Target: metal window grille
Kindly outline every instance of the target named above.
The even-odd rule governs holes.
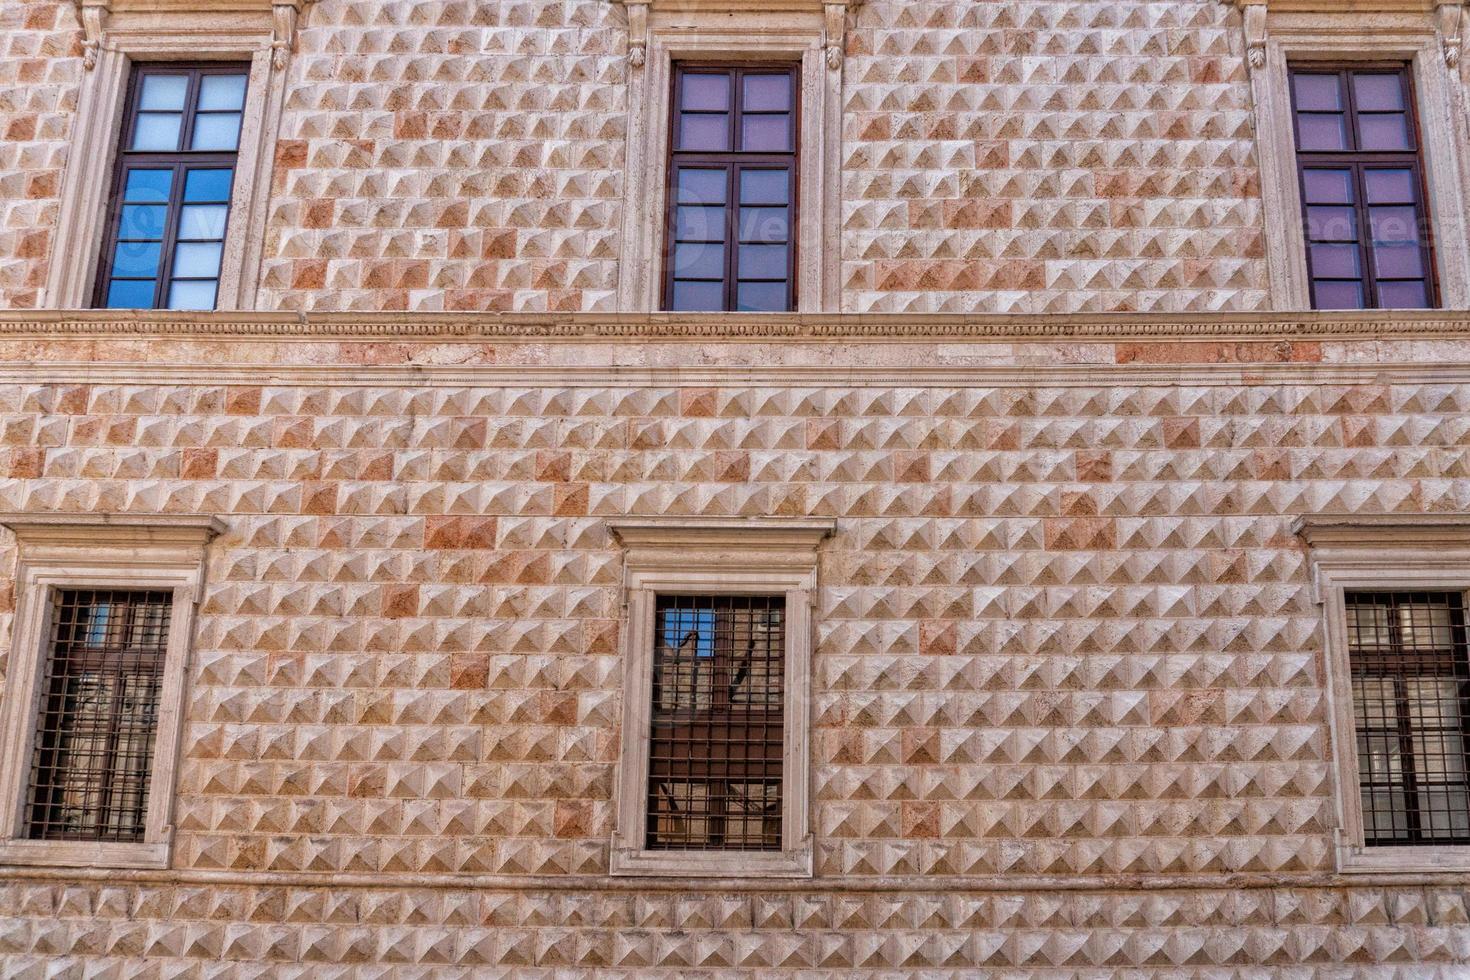
[[[781,821],[785,647],[783,596],[662,596],[657,599],[653,666],[646,847],[662,850],[780,851]]]
[[[1368,845],[1470,844],[1470,781],[1467,777],[1467,722],[1470,718],[1470,675],[1463,598],[1456,592],[1351,592],[1346,595],[1348,636],[1365,838]]]
[[[53,592],[51,623],[30,776],[27,836],[32,839],[132,842],[143,838],[172,600],[170,591],[81,590],[64,589]]]

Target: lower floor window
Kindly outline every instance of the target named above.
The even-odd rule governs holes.
[[[1454,592],[1346,592],[1349,655],[1366,845],[1470,844],[1470,781],[1467,777],[1467,722],[1470,718],[1470,670],[1462,594]]]
[[[173,593],[168,590],[146,591],[60,589],[53,592],[30,777],[27,835],[32,840],[83,840],[125,842],[142,841],[146,827],[149,779],[154,753]]]

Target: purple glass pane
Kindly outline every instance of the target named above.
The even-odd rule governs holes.
[[[789,203],[789,183],[788,172],[784,170],[746,170],[740,173],[740,200],[742,204],[784,205]]]
[[[1367,203],[1372,204],[1416,204],[1418,199],[1413,171],[1406,169],[1371,169],[1364,172]]]
[[[718,311],[723,309],[723,284],[718,282],[686,282],[676,281],[673,285],[671,309],[677,311]]]
[[[726,200],[727,184],[726,171],[722,169],[704,169],[680,168],[676,175],[676,202],[682,204],[723,205]]]
[[[724,207],[702,207],[682,206],[677,208],[675,224],[675,239],[681,241],[723,241],[725,234],[725,221],[726,213]]]
[[[770,243],[782,243],[788,240],[789,226],[786,208],[772,208],[742,207],[741,212],[739,231],[741,242]]]
[[[1369,216],[1372,241],[1378,243],[1418,242],[1420,240],[1416,207],[1375,207],[1370,209]]]
[[[728,114],[703,115],[681,114],[679,149],[689,151],[729,151]]]
[[[673,272],[675,277],[718,280],[724,277],[724,247],[720,244],[679,244],[675,246],[673,257]]]
[[[1357,212],[1350,207],[1309,206],[1307,210],[1307,221],[1308,239],[1320,242],[1327,241],[1355,242],[1358,238]]]
[[[792,76],[786,73],[771,75],[747,75],[744,80],[743,107],[744,111],[772,111],[783,112],[790,111],[792,107]]]
[[[1298,110],[1305,111],[1331,111],[1343,108],[1341,96],[1339,76],[1335,74],[1316,74],[1299,72],[1293,74],[1292,82]]]
[[[789,310],[787,283],[743,282],[738,284],[736,310],[741,311],[776,312]]]
[[[1312,276],[1321,278],[1361,279],[1360,251],[1358,245],[1310,245]]]
[[[730,108],[730,77],[726,74],[701,74],[692,73],[683,75],[682,103],[681,110],[705,110],[724,111]]]
[[[1303,113],[1298,115],[1298,125],[1300,149],[1304,151],[1325,151],[1342,150],[1346,148],[1346,129],[1343,116],[1339,114],[1311,114]]]
[[[1381,278],[1396,279],[1411,279],[1422,278],[1425,274],[1422,261],[1423,253],[1417,244],[1401,244],[1399,245],[1376,245],[1373,251],[1376,275]]]
[[[1362,150],[1407,150],[1412,148],[1407,116],[1403,114],[1388,114],[1384,115],[1359,115],[1359,131]]]
[[[748,152],[789,152],[791,148],[791,117],[785,113],[776,115],[748,115],[742,117],[742,149]]]
[[[1379,294],[1379,307],[1387,309],[1421,309],[1429,306],[1426,284],[1421,281],[1407,281],[1403,282],[1380,282],[1378,286]]]
[[[1386,74],[1354,73],[1352,77],[1356,107],[1360,111],[1405,110],[1403,87],[1401,77],[1398,73]]]
[[[1313,283],[1314,304],[1317,309],[1362,309],[1364,305],[1362,287],[1360,283],[1352,282],[1327,282],[1317,281]]]
[[[1303,173],[1306,202],[1310,204],[1349,204],[1354,202],[1352,175],[1350,170],[1305,169]]]
[[[786,245],[740,245],[738,256],[738,277],[742,279],[785,279],[788,274],[788,249]]]

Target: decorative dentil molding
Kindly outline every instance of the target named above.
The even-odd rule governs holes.
[[[1453,70],[1460,65],[1466,36],[1470,36],[1470,11],[1465,0],[1364,0],[1351,4],[1349,12],[1344,10],[1344,4],[1330,0],[1217,0],[1222,4],[1239,8],[1242,16],[1242,29],[1249,68],[1254,71],[1265,67],[1268,30],[1267,21],[1268,13],[1289,13],[1364,16],[1371,14],[1420,14],[1429,15],[1441,44],[1446,64]]]
[[[106,28],[112,15],[126,13],[175,15],[182,17],[203,14],[269,14],[273,68],[283,70],[294,47],[302,12],[316,0],[72,0],[83,34],[83,64],[87,72],[95,69]]]
[[[646,64],[650,12],[654,10],[667,10],[696,15],[707,11],[710,15],[737,13],[812,12],[821,11],[823,31],[823,44],[829,69],[838,70],[843,62],[847,12],[860,7],[865,0],[726,0],[720,3],[713,0],[613,0],[626,7],[628,22],[628,61],[633,68],[641,68]]]

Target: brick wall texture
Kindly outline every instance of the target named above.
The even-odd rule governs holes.
[[[1259,182],[1238,14],[1216,0],[1025,0],[979,3],[968,0],[873,1],[852,16],[843,84],[840,266],[841,308],[853,312],[1002,312],[1255,310],[1266,301]],[[275,161],[259,308],[302,310],[606,311],[615,309],[622,219],[628,77],[624,12],[608,0],[317,1],[305,19],[291,68]],[[44,282],[68,139],[82,75],[75,14],[64,0],[6,0],[0,13],[0,309],[33,307]]]

